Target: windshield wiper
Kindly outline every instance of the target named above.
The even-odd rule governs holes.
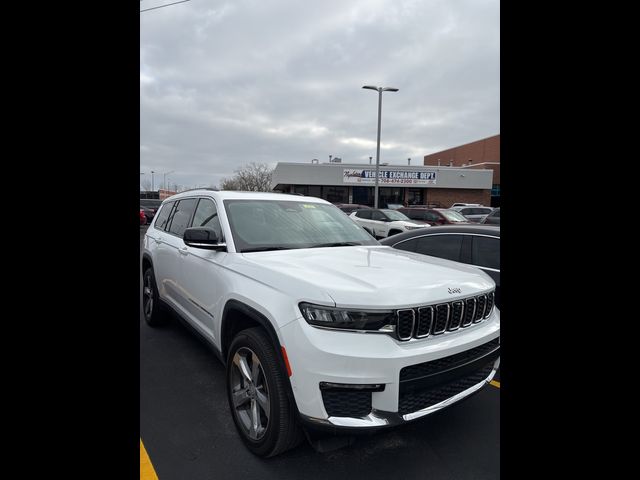
[[[361,246],[362,244],[363,243],[355,242],[330,242],[332,243],[327,243],[319,244],[308,247],[309,248],[331,247],[348,246]]]
[[[272,246],[264,246],[262,247],[258,247],[243,249],[240,253],[255,252],[267,251],[278,250],[286,250],[298,248],[300,247],[294,247]]]

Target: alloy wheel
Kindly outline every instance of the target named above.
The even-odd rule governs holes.
[[[266,432],[269,423],[270,411],[270,399],[266,379],[263,368],[257,355],[250,348],[242,347],[236,351],[233,357],[231,369],[231,390],[234,412],[241,426],[250,439],[256,441],[261,439]]]
[[[153,289],[150,272],[144,275],[143,292],[143,311],[146,319],[149,319],[152,315],[154,303],[153,294]]]

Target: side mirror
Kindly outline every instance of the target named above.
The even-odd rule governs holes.
[[[204,249],[215,250],[226,250],[226,243],[220,243],[217,234],[215,230],[209,227],[193,227],[185,229],[183,236],[184,243],[188,246]]]

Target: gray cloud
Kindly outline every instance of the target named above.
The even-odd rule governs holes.
[[[395,86],[400,92],[383,94],[382,161],[403,164],[409,156],[417,165],[425,154],[499,133],[499,2],[494,0],[350,0],[311,2],[287,0],[192,0],[188,2],[140,14],[140,132],[140,172],[174,172],[170,182],[188,186],[216,184],[243,163],[260,162],[327,160],[330,154],[351,162],[367,162],[375,153],[377,118],[377,93],[360,89],[366,84]],[[143,0],[141,9],[163,3],[159,1]]]

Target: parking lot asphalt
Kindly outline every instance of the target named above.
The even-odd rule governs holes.
[[[306,442],[295,449],[275,458],[263,459],[254,456],[245,448],[236,431],[226,399],[224,367],[207,347],[175,318],[159,329],[146,326],[140,307],[140,427],[142,440],[159,480],[186,479],[194,480],[247,478],[274,479],[333,479],[359,478],[376,479],[400,478],[459,479],[498,479],[500,475],[500,389],[490,384],[472,397],[438,413],[400,427],[357,439],[354,445],[325,453],[318,453]],[[146,229],[140,227],[141,242]]]

